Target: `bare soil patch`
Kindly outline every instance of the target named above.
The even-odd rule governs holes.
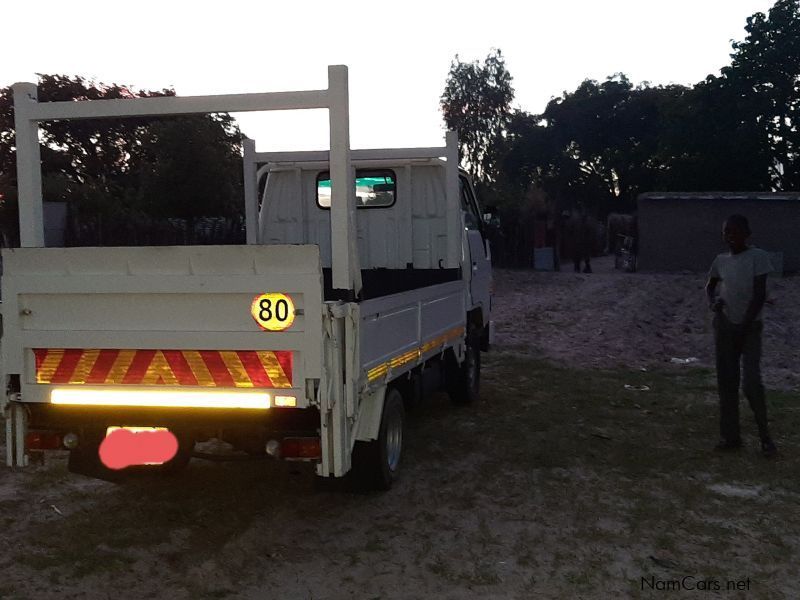
[[[704,293],[706,278],[701,274],[625,273],[614,270],[611,256],[593,261],[595,273],[589,274],[567,272],[550,273],[521,270],[495,270],[497,341],[500,347],[518,349],[574,367],[633,368],[658,366],[673,367],[672,359],[699,359],[693,366],[714,367],[714,359],[711,320]],[[800,275],[781,278],[769,278],[768,303],[763,310],[764,328],[762,368],[765,384],[768,388],[788,390],[800,389],[800,309]]]

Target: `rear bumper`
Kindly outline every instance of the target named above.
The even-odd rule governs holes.
[[[104,430],[113,425],[140,426],[158,426],[182,430],[197,430],[227,428],[246,428],[282,431],[297,431],[316,430],[321,423],[317,408],[271,408],[267,410],[146,407],[59,406],[46,403],[25,403],[30,428],[55,431]]]

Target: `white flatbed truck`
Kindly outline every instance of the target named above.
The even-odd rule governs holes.
[[[469,179],[458,169],[457,134],[448,131],[444,148],[350,150],[349,141],[348,74],[345,66],[330,66],[328,90],[235,95],[39,103],[35,84],[14,84],[21,248],[3,249],[1,361],[6,390],[1,406],[6,419],[7,466],[27,466],[32,451],[69,448],[72,471],[108,478],[118,473],[98,452],[115,427],[132,432],[170,431],[178,448],[166,461],[132,460],[130,469],[171,470],[186,465],[197,442],[216,437],[252,454],[315,462],[320,477],[342,477],[352,470],[372,487],[387,489],[396,476],[401,456],[405,405],[443,388],[459,403],[478,397],[481,348],[489,350],[491,273],[490,252],[483,235],[481,216]],[[257,153],[253,140],[244,140],[246,245],[165,247],[44,248],[38,123],[51,120],[323,108],[330,111],[330,150],[317,152]]]

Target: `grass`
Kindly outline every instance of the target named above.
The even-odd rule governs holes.
[[[781,586],[790,584],[775,573],[788,573],[800,556],[800,542],[788,532],[797,531],[800,491],[798,451],[800,416],[795,409],[796,394],[768,392],[769,414],[782,451],[778,460],[766,461],[757,452],[757,436],[746,403],[742,405],[742,427],[750,442],[740,454],[717,455],[710,450],[718,437],[714,372],[707,369],[623,370],[574,370],[517,354],[493,354],[484,369],[484,398],[477,418],[465,417],[449,444],[461,448],[467,436],[472,440],[476,479],[493,490],[497,504],[527,503],[520,520],[537,524],[538,536],[523,532],[506,541],[522,569],[562,578],[569,589],[597,590],[620,577],[612,568],[613,560],[594,560],[612,548],[625,548],[629,577],[659,569],[649,556],[681,557],[675,568],[688,574],[707,573],[730,577],[748,571],[761,580],[761,593],[781,597]],[[716,483],[764,491],[755,499],[723,496],[709,488]],[[464,509],[480,504],[471,485],[464,485],[452,506]],[[550,557],[550,572],[537,549],[549,545],[570,548],[571,552],[554,552]],[[648,391],[625,390],[625,384],[650,387]],[[605,520],[617,523],[611,530],[597,526]],[[584,552],[584,547],[595,544],[601,548],[596,553]],[[444,407],[432,417],[447,420]],[[550,530],[548,522],[559,523],[560,532]],[[438,439],[438,430],[424,428]],[[448,573],[446,563],[437,567]]]
[[[314,490],[309,473],[293,475],[281,463],[196,464],[176,478],[96,486],[86,493],[59,467],[17,474],[28,497],[3,501],[4,518],[45,496],[41,515],[24,526],[5,520],[23,545],[14,545],[8,559],[25,573],[48,573],[54,589],[67,589],[87,574],[112,582],[130,575],[130,565],[137,564],[157,578],[183,579],[194,597],[234,597],[241,586],[272,582],[276,597],[300,589],[310,597],[328,597],[328,573],[358,597],[392,597],[393,587],[424,596],[457,589],[461,597],[602,596],[613,592],[637,596],[641,577],[706,576],[724,580],[751,576],[755,597],[789,597],[791,568],[800,560],[800,479],[800,415],[794,394],[768,392],[770,415],[782,455],[770,462],[757,455],[755,427],[744,402],[741,415],[747,446],[741,453],[720,455],[710,450],[716,440],[717,414],[713,371],[688,367],[649,371],[567,369],[536,358],[509,352],[486,355],[481,402],[471,407],[454,407],[441,396],[410,418],[402,480],[389,494],[367,496]],[[751,497],[727,496],[712,489],[714,485],[761,492]],[[51,502],[62,508],[63,518],[45,511]],[[649,386],[649,391],[626,390],[624,385]]]

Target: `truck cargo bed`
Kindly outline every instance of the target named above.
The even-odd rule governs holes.
[[[461,276],[461,269],[415,269],[411,268],[403,269],[375,268],[377,269],[361,269],[362,284],[361,299],[367,300],[454,281],[458,280]],[[323,268],[325,300],[333,300],[335,296],[332,284],[331,268]]]

